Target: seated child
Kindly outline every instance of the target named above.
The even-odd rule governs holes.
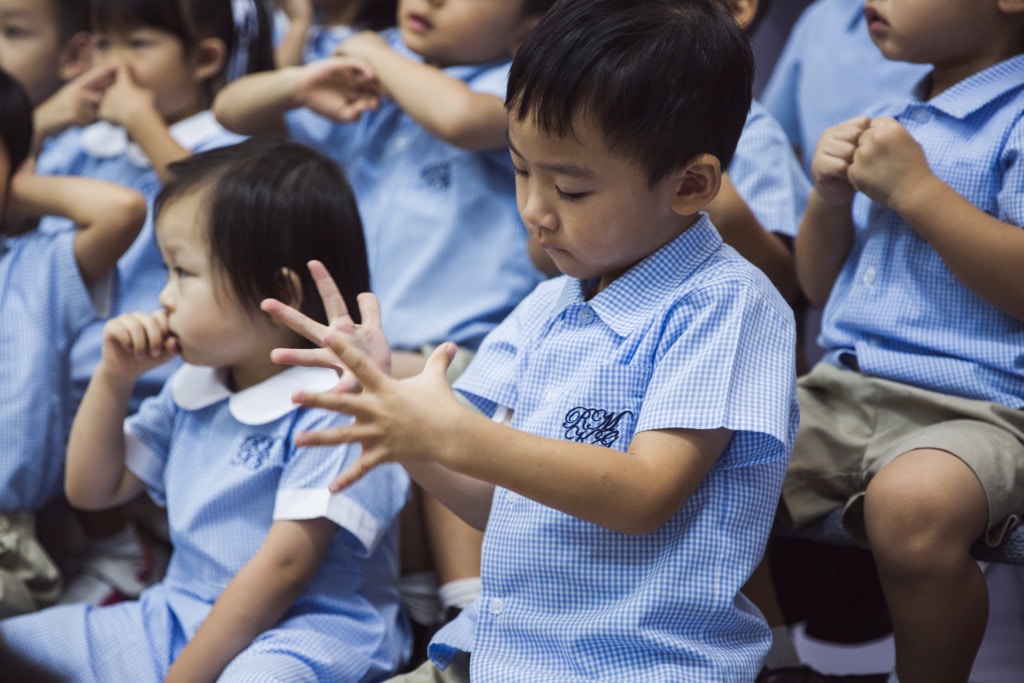
[[[397,0],[276,0],[280,10],[275,16],[275,62],[277,67],[295,66],[331,56],[339,44],[360,30],[371,30],[378,31],[394,25]]]
[[[399,467],[383,468],[341,497],[329,496],[327,483],[359,453],[355,446],[297,453],[292,435],[305,430],[337,428],[351,419],[293,404],[289,394],[300,387],[330,388],[338,378],[325,369],[283,368],[270,362],[270,349],[302,340],[258,311],[259,300],[271,295],[287,301],[315,320],[345,317],[368,282],[364,242],[355,202],[343,176],[332,162],[301,146],[281,141],[251,141],[203,153],[169,167],[170,180],[156,200],[156,237],[169,273],[158,312],[124,314],[105,324],[102,359],[75,418],[68,450],[66,488],[69,502],[85,509],[102,509],[128,501],[144,490],[167,507],[173,551],[166,577],[135,600],[99,608],[84,604],[60,606],[0,623],[0,639],[24,660],[75,681],[214,681],[269,680],[350,681],[379,680],[408,656],[408,630],[399,608],[396,517],[407,495],[408,478]],[[185,362],[161,391],[125,421],[133,385],[145,370],[180,354]],[[320,281],[335,277],[341,289],[318,286],[305,267],[313,257],[324,259],[313,272]]]
[[[31,611],[53,602],[62,584],[53,562],[35,539],[33,515],[61,493],[65,447],[70,427],[71,397],[68,383],[71,346],[81,331],[106,304],[100,294],[119,256],[129,247],[144,222],[146,209],[143,197],[126,188],[89,179],[34,175],[29,167],[14,173],[26,161],[32,137],[32,113],[27,95],[7,72],[0,71],[0,320],[0,506],[0,530],[4,538],[4,551],[0,556],[0,617]],[[50,234],[35,229],[39,217],[58,215],[79,228]]]
[[[294,399],[305,405],[352,411],[356,423],[339,430],[300,433],[300,445],[358,441],[364,446],[360,459],[331,486],[341,491],[383,461],[400,461],[424,488],[485,533],[482,597],[433,638],[425,677],[436,664],[450,680],[600,680],[753,681],[770,642],[769,626],[739,591],[764,549],[797,420],[794,379],[794,322],[789,307],[764,275],[725,244],[702,211],[715,197],[749,109],[753,62],[747,39],[717,0],[624,2],[620,0],[562,0],[531,32],[513,61],[508,90],[509,144],[517,175],[517,197],[523,220],[566,275],[543,283],[491,334],[455,386],[485,414],[473,412],[456,400],[443,375],[455,345],[442,344],[420,375],[401,381],[389,378],[358,347],[366,344],[336,329],[310,333],[277,301],[263,307],[324,346],[322,365],[345,364],[362,384],[361,394],[301,392]],[[272,356],[280,363],[312,360],[281,349]]]
[[[1019,274],[1024,252],[1024,162],[1024,5],[993,0],[930,0],[916,3],[869,3],[865,14],[872,38],[887,58],[933,65],[911,97],[828,129],[817,146],[812,166],[813,191],[796,244],[797,273],[811,302],[825,306],[821,341],[826,357],[798,385],[802,419],[783,493],[782,520],[799,526],[841,506],[848,531],[872,551],[892,619],[898,679],[904,683],[967,680],[986,625],[988,598],[984,576],[969,551],[980,538],[993,545],[1024,511],[1024,413],[1024,295]]]

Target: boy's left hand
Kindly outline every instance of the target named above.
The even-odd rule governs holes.
[[[129,129],[137,113],[144,109],[152,109],[155,105],[152,91],[137,85],[128,67],[122,64],[116,70],[113,83],[106,89],[100,102],[97,114],[99,118]]]
[[[932,174],[922,147],[900,123],[890,117],[880,117],[872,120],[868,128],[861,135],[848,174],[849,179],[853,186],[876,202],[898,211],[897,207],[901,198],[910,190],[918,186]]]

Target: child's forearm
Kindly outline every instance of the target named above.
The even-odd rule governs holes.
[[[217,600],[206,619],[170,669],[165,683],[198,683],[217,680],[227,665],[259,635],[276,624],[302,593],[317,570],[337,526],[323,518],[314,520],[273,522],[261,549],[238,573]]]
[[[167,168],[171,163],[184,159],[191,155],[191,151],[181,146],[171,135],[168,125],[156,109],[152,107],[141,108],[129,119],[125,121],[125,127],[131,137],[139,146],[145,154],[153,169],[162,180],[166,178]]]
[[[1019,320],[1024,320],[1024,280],[1019,276],[1024,262],[1024,229],[998,219],[975,206],[935,175],[931,175],[923,181],[910,185],[904,193],[891,198],[891,208],[903,217],[936,251],[957,278],[975,294],[997,308]]]
[[[375,45],[356,54],[371,63],[383,87],[401,108],[431,134],[454,146],[471,150],[495,149],[506,145],[507,117],[502,99],[492,94],[474,92],[463,82],[446,74],[438,68],[410,60],[385,45]]]
[[[481,531],[485,529],[492,504],[494,485],[487,482],[460,474],[433,463],[408,463],[404,466],[411,478],[429,494],[449,509],[470,526]]]
[[[823,307],[853,245],[854,233],[850,204],[830,205],[823,201],[815,189],[811,194],[796,240],[794,251],[797,278],[809,301],[819,307]]]
[[[275,64],[277,68],[302,65],[304,61],[304,54],[308,33],[311,27],[311,21],[294,18],[290,21],[288,29],[275,50]]]
[[[285,113],[301,105],[297,91],[297,66],[247,76],[228,84],[215,98],[213,110],[217,119],[225,128],[243,135],[267,135],[284,134],[286,130],[283,118]]]
[[[112,376],[102,370],[102,363],[90,382],[74,420],[68,444],[65,480],[66,496],[73,507],[88,510],[105,509],[129,500],[141,491],[141,482],[125,469],[125,440],[123,427],[135,379]]]

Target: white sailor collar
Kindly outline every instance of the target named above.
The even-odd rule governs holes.
[[[249,425],[263,425],[278,419],[298,408],[290,399],[295,391],[326,392],[338,383],[338,376],[332,369],[297,367],[289,368],[254,386],[239,392],[232,392],[226,385],[226,370],[211,367],[186,364],[181,366],[169,380],[172,399],[183,410],[195,411],[227,399],[232,416],[240,422]]]
[[[81,148],[93,157],[106,158],[125,155],[132,164],[140,168],[146,169],[150,168],[150,162],[139,146],[129,140],[126,129],[106,121],[99,121],[83,129],[80,139]],[[169,126],[170,136],[180,145],[190,151],[222,134],[226,131],[216,120],[212,110],[205,110]]]

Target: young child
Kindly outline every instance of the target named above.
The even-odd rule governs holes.
[[[349,174],[365,220],[373,287],[385,312],[384,327],[394,352],[393,371],[400,377],[420,371],[432,348],[448,339],[464,348],[451,371],[456,377],[483,339],[541,279],[528,257],[525,232],[514,201],[514,173],[506,148],[507,116],[503,107],[509,63],[513,51],[550,5],[552,0],[447,0],[443,2],[399,1],[397,30],[384,35],[363,31],[340,45],[336,56],[301,67],[252,76],[229,85],[217,98],[213,109],[227,128],[246,134],[281,132],[339,159]],[[420,519],[425,521],[440,582],[442,608],[460,608],[478,594],[480,537],[427,497]],[[349,99],[344,112],[334,108],[338,98]],[[410,518],[408,549],[417,536]]]
[[[466,654],[473,680],[753,680],[769,645],[769,627],[739,591],[764,549],[796,421],[793,313],[765,276],[724,243],[702,211],[715,197],[749,109],[753,62],[746,38],[718,1],[563,0],[555,6],[527,38],[514,59],[508,87],[509,145],[517,171],[517,199],[524,221],[566,275],[541,284],[488,338],[456,385],[487,417],[462,407],[449,388],[443,373],[455,347],[448,343],[433,354],[424,373],[403,381],[389,379],[355,345],[366,346],[338,330],[308,336],[326,346],[321,364],[344,363],[362,384],[362,394],[299,393],[297,402],[352,412],[356,423],[339,431],[298,434],[300,445],[359,441],[363,455],[332,487],[339,491],[383,461],[401,461],[419,484],[485,532],[482,597],[435,637],[429,652],[448,680],[467,680]],[[295,318],[273,301],[263,306],[283,321]],[[295,362],[294,353],[281,349],[272,356],[279,362]]]
[[[146,209],[143,197],[123,187],[86,179],[34,175],[28,168],[14,174],[27,158],[32,136],[32,115],[28,97],[8,73],[0,71],[0,310],[0,484],[0,528],[4,536],[4,552],[0,558],[0,617],[34,610],[53,602],[62,582],[54,564],[34,537],[33,515],[59,495],[71,412],[68,382],[71,345],[81,330],[104,307],[101,285],[142,227]],[[39,216],[58,215],[77,225],[78,229],[46,234],[34,228]]]
[[[275,17],[275,62],[278,67],[295,66],[331,56],[337,46],[360,30],[371,30],[378,31],[394,25],[397,0],[276,0],[280,10]]]
[[[338,382],[335,373],[320,369],[283,369],[270,361],[270,349],[303,340],[259,311],[258,303],[269,295],[289,302],[315,321],[346,317],[369,280],[358,208],[343,176],[334,163],[299,145],[280,141],[250,141],[197,155],[169,168],[170,179],[157,200],[157,240],[169,270],[159,312],[121,315],[105,325],[103,357],[75,419],[68,451],[66,489],[71,504],[94,510],[122,503],[145,491],[167,507],[174,550],[166,578],[134,601],[103,608],[70,604],[0,624],[5,645],[30,661],[78,681],[188,681],[274,680],[347,681],[379,680],[407,657],[408,633],[399,608],[396,517],[404,502],[409,481],[400,467],[384,468],[343,497],[330,497],[326,484],[359,452],[355,447],[296,453],[292,434],[306,430],[335,428],[351,421],[328,412],[300,408],[290,401],[291,391],[313,384],[325,390]],[[160,393],[125,422],[133,384],[144,371],[181,353],[185,362]],[[319,287],[305,267],[313,257],[324,259],[313,271],[320,282],[336,277],[341,289]]]
[[[112,72],[112,82],[103,92],[96,115],[102,120],[86,128],[68,131],[45,149],[46,171],[102,179],[135,188],[152,202],[167,165],[192,153],[236,142],[241,139],[218,126],[209,109],[213,97],[228,79],[272,65],[268,18],[262,4],[250,1],[212,0],[93,0],[94,66]],[[99,604],[137,595],[159,566],[143,552],[133,532],[107,513],[83,518],[90,540],[80,574],[62,600],[85,600]],[[119,260],[110,315],[158,308],[157,296],[166,277],[149,220],[128,252]],[[74,347],[72,359],[72,387],[77,405],[99,361],[103,323],[101,319],[85,329]],[[145,374],[136,385],[130,405],[133,412],[145,397],[157,394],[177,364],[167,363]]]
[[[1024,511],[1021,483],[1024,472],[1024,374],[1024,295],[1018,274],[1024,253],[1024,166],[1021,162],[1024,132],[1024,4],[999,0],[869,1],[864,12],[872,38],[886,58],[933,66],[912,97],[828,129],[817,146],[812,166],[813,190],[795,247],[798,276],[811,302],[824,306],[822,336],[825,360],[800,381],[801,426],[783,492],[782,519],[797,527],[843,505],[845,525],[854,537],[872,550],[892,620],[898,679],[904,683],[967,680],[986,625],[988,599],[984,576],[968,550],[980,538],[993,545]]]

